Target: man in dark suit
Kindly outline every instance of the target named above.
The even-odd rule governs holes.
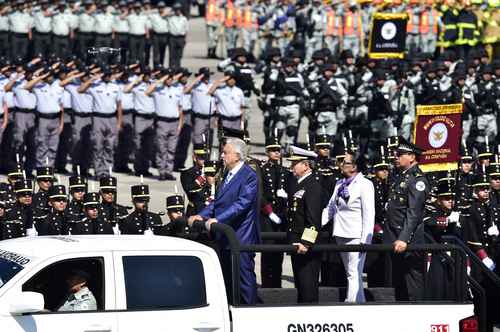
[[[228,138],[223,148],[223,159],[226,170],[215,195],[215,199],[197,215],[190,217],[189,222],[204,220],[208,231],[213,223],[221,223],[231,226],[234,230],[238,239],[241,244],[255,244],[260,242],[259,234],[258,183],[258,179],[254,170],[244,162],[247,149],[244,141],[237,138]],[[255,253],[240,253],[240,289],[241,301],[246,304],[255,304],[257,299],[257,291],[256,276],[254,271],[255,265]],[[229,247],[225,239],[221,237],[219,244],[221,251],[221,263],[227,290],[231,298],[231,259]]]
[[[292,162],[292,171],[297,180],[295,184],[288,194],[288,230],[287,235],[289,243],[293,244],[297,246],[297,253],[291,256],[295,285],[297,289],[299,303],[305,303],[318,302],[319,296],[319,278],[321,263],[321,254],[316,252],[311,252],[310,249],[316,242],[317,231],[321,229],[321,217],[323,208],[321,199],[317,199],[325,194],[321,185],[312,174],[313,164],[313,160],[317,158],[317,153],[291,146],[291,155],[288,159]]]

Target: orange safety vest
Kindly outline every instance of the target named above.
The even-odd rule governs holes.
[[[257,20],[254,20],[253,17],[253,13],[250,7],[246,7],[243,13],[243,28],[244,28],[248,30],[254,29],[258,29],[258,24]]]
[[[362,30],[362,24],[361,17],[358,12],[355,14],[351,11],[347,11],[345,17],[345,22],[343,32],[344,36],[355,36],[354,25],[354,20],[357,20],[358,29],[357,30],[357,36],[361,38]]]
[[[227,4],[227,6],[225,18],[225,23],[224,23],[227,28],[230,28],[234,26],[234,22],[235,10],[232,1],[228,1]]]
[[[208,0],[206,11],[206,15],[205,18],[207,22],[210,22],[215,21],[218,19],[217,16],[217,7],[216,0]]]
[[[412,33],[414,28],[413,21],[413,12],[411,10],[407,10],[408,17],[407,24],[407,33]]]
[[[336,16],[335,18],[335,13],[333,10],[329,10],[328,12],[327,10],[327,20],[326,35],[339,35],[339,32],[341,31],[337,31],[337,27],[335,26]]]
[[[237,8],[235,9],[236,17],[236,25],[238,29],[243,28],[243,14],[241,8]]]
[[[434,10],[427,10],[423,12],[422,11],[420,25],[420,29],[419,29],[421,34],[425,34],[429,33],[430,29],[429,20],[429,15],[432,15],[433,19],[433,24],[432,29],[433,33],[437,34],[438,32],[438,16],[436,11]]]

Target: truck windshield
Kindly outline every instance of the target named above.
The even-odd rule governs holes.
[[[0,258],[0,289],[4,285],[18,273],[23,269],[23,266],[11,261],[7,260],[3,258]]]

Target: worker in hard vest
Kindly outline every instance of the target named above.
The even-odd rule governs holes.
[[[220,35],[220,31],[222,23],[224,19],[223,11],[221,5],[222,0],[207,0],[205,20],[207,32],[207,58],[217,58],[216,54],[216,50]]]
[[[433,0],[426,0],[423,10],[420,17],[420,27],[419,27],[421,39],[421,52],[426,53],[434,54],[436,47],[438,34],[439,12],[433,8]]]
[[[483,27],[484,27],[482,39],[482,43],[486,46],[486,48],[491,58],[496,58],[500,57],[500,0],[488,0],[488,8],[484,15]]]
[[[441,7],[442,16],[441,19],[442,24],[438,44],[438,46],[444,48],[449,48],[454,47],[458,34],[457,28],[458,18],[459,11],[455,7],[455,0],[446,0],[444,4]]]
[[[333,55],[338,55],[340,52],[340,45],[342,38],[342,18],[341,13],[339,7],[339,2],[332,2],[331,6],[327,8],[326,15],[326,20],[325,35],[324,40],[326,45],[330,50]]]
[[[226,41],[226,49],[231,50],[237,47],[238,37],[239,33],[238,29],[236,25],[236,15],[237,9],[234,4],[232,0],[227,0],[225,12],[224,28]]]
[[[406,47],[410,55],[413,55],[421,49],[421,37],[419,29],[420,25],[421,17],[421,13],[422,9],[419,5],[419,0],[410,0],[409,5],[407,9],[408,19],[407,24],[407,28]]]
[[[477,17],[472,10],[472,8],[470,0],[463,0],[463,7],[459,12],[457,25],[458,35],[456,42],[459,57],[465,59],[469,55],[469,50],[477,44],[480,32],[479,33],[478,21]]]
[[[363,39],[362,22],[361,16],[359,12],[357,4],[354,0],[349,3],[349,8],[345,12],[343,18],[343,50],[351,50],[353,55],[355,58],[362,54],[362,41]]]

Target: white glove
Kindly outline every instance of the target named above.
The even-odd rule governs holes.
[[[281,220],[279,216],[277,216],[273,211],[269,216],[270,220],[276,224],[280,225],[282,221]]]
[[[482,259],[483,264],[491,271],[493,271],[494,270],[496,266],[492,259],[488,257],[484,257],[486,258]]]
[[[278,197],[287,199],[288,198],[288,194],[286,193],[284,189],[278,189],[277,191],[277,195]]]
[[[321,226],[325,226],[329,221],[329,214],[328,207],[327,207],[323,209],[321,219]]]
[[[448,223],[458,223],[460,215],[460,213],[456,211],[453,211],[448,217]]]
[[[152,236],[154,235],[153,231],[149,228],[144,231],[144,235],[148,236]]]
[[[34,227],[27,229],[26,232],[26,236],[30,237],[35,236],[39,235],[38,234],[38,233]]]
[[[494,226],[489,227],[487,231],[487,234],[490,236],[497,236],[499,235],[499,231],[496,225],[492,225]]]
[[[120,235],[121,233],[119,229],[119,227],[117,223],[113,228],[113,231],[114,235]]]

